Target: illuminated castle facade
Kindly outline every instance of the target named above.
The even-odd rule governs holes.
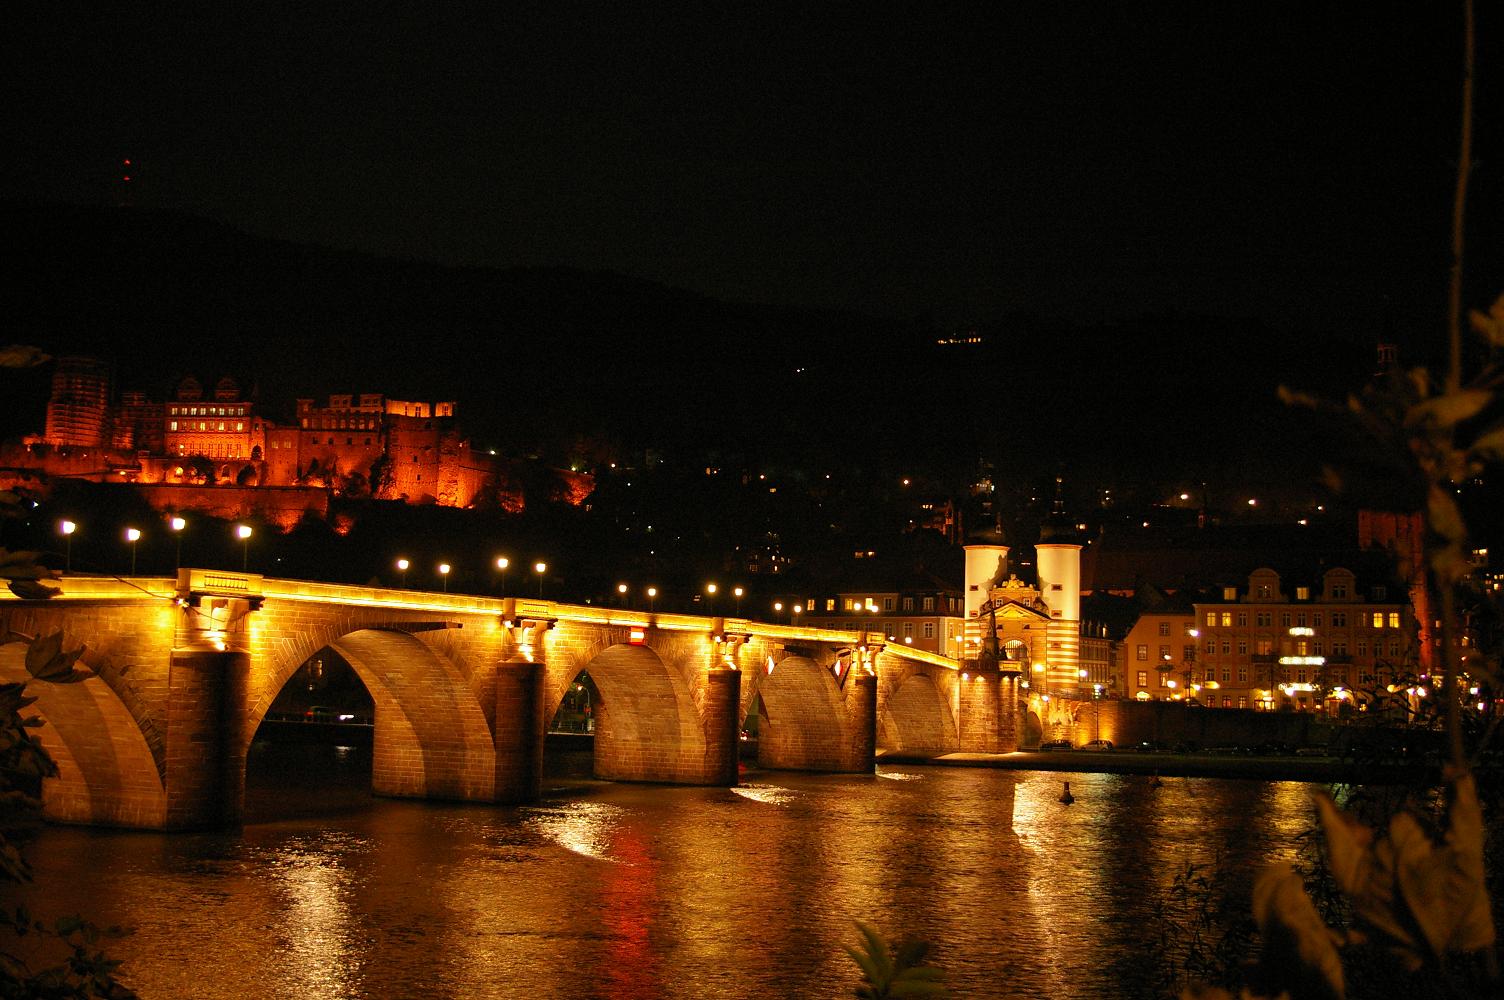
[[[148,486],[152,503],[193,505],[186,488],[280,489],[466,507],[485,503],[520,511],[523,501],[502,458],[474,452],[457,423],[454,401],[401,401],[377,393],[330,395],[325,406],[312,399],[298,399],[294,424],[277,423],[258,412],[255,401],[234,378],[222,377],[209,386],[192,376],[180,380],[170,400],[156,403],[139,392],[125,392],[112,404],[109,365],[90,358],[62,358],[54,372],[44,434],[27,440],[23,449],[7,448],[3,463],[13,484],[31,484],[40,474]],[[589,476],[558,472],[560,499],[574,504],[590,492]],[[185,487],[184,495],[173,498],[163,488]]]

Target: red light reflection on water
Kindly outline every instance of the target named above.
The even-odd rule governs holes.
[[[661,995],[658,964],[650,941],[653,917],[653,904],[658,894],[657,864],[640,835],[624,827],[612,844],[613,857],[618,863],[606,866],[602,880],[602,903],[604,923],[608,933],[607,964],[598,977],[607,987],[607,997],[641,998]]]

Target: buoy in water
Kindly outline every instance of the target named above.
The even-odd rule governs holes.
[[[1064,790],[1058,801],[1064,804],[1069,805],[1073,803],[1075,799],[1070,790],[1069,781],[1064,782]]]

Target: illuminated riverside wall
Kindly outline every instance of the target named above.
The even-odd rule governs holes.
[[[1039,705],[1033,706],[1042,728],[1041,740],[1069,739],[1076,747],[1094,739],[1107,739],[1120,748],[1147,741],[1166,744],[1191,743],[1200,748],[1223,746],[1253,746],[1278,741],[1295,746],[1328,744],[1334,727],[1311,713],[1223,709],[1188,706],[1179,702],[1051,699],[1050,707],[1041,714]]]
[[[494,802],[528,801],[540,791],[544,729],[569,689],[586,672],[595,690],[595,769],[604,779],[729,786],[737,781],[740,729],[753,702],[761,705],[761,760],[768,767],[840,772],[871,772],[880,732],[895,745],[943,750],[1009,750],[1017,739],[1007,722],[1012,679],[958,674],[952,660],[905,648],[892,653],[866,634],[770,625],[743,620],[634,613],[533,601],[264,579],[256,574],[184,569],[177,579],[65,577],[62,596],[42,602],[0,597],[0,627],[13,641],[0,646],[0,679],[26,682],[24,637],[63,632],[69,649],[83,644],[94,677],[73,685],[28,684],[39,699],[27,712],[42,719],[39,737],[58,762],[60,774],[42,786],[45,815],[62,822],[173,829],[234,825],[241,817],[246,753],[274,699],[302,664],[327,647],[348,661],[375,701],[372,790],[387,796]]]

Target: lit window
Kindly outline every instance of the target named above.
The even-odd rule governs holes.
[[[1305,601],[1310,599],[1310,591],[1309,587],[1303,586],[1298,586],[1296,589],[1296,600]]]
[[[1378,629],[1383,627],[1384,623],[1384,616],[1382,612],[1373,612],[1371,615],[1371,623],[1373,628]]]
[[[1137,687],[1143,688],[1148,686],[1148,671],[1141,670],[1137,672]]]
[[[1147,644],[1138,644],[1136,648],[1136,659],[1139,661],[1148,661],[1148,648]]]
[[[1214,627],[1217,623],[1217,612],[1207,611],[1205,617],[1205,624],[1209,627]]]
[[[1232,613],[1227,611],[1221,612],[1220,623],[1223,627],[1231,627],[1232,623]]]
[[[1237,592],[1235,587],[1227,587],[1223,589],[1223,599],[1229,601],[1237,600]]]
[[[1388,626],[1393,629],[1396,629],[1400,627],[1400,614],[1396,611],[1392,611],[1388,613]]]

